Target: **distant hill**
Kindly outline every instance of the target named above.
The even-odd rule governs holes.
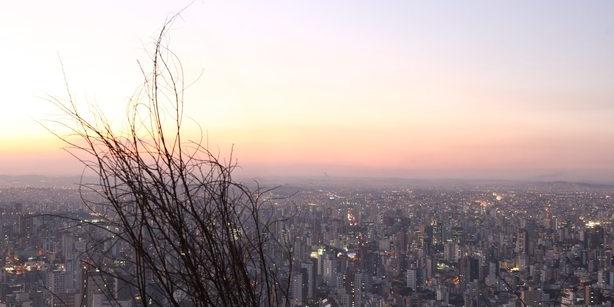
[[[480,189],[490,189],[494,190],[505,189],[516,189],[542,191],[607,191],[614,191],[614,184],[589,183],[585,182],[533,180],[499,180],[477,179],[429,179],[366,177],[341,177],[322,176],[318,177],[268,177],[242,178],[247,184],[257,182],[265,186],[285,186],[320,187],[330,186],[364,188],[395,188],[404,187],[427,188]],[[0,175],[0,188],[19,188],[23,187],[42,188],[76,188],[80,182],[91,183],[95,182],[96,178],[91,177],[67,176],[61,177],[33,175],[18,176]]]
[[[29,175],[18,176],[0,175],[0,188],[25,187],[45,188],[50,187],[56,187],[69,188],[76,187],[81,180],[81,177],[77,176],[69,176],[55,177],[51,176]],[[84,177],[85,182],[92,182],[94,179],[90,177]]]
[[[336,177],[323,176],[319,177],[264,177],[253,179],[266,186],[275,186],[284,185],[310,187],[321,187],[330,186],[345,187],[368,188],[397,188],[404,187],[427,188],[438,188],[491,190],[512,189],[516,189],[549,192],[576,191],[614,191],[614,184],[589,183],[585,182],[529,180],[499,180],[477,179],[424,179],[402,178]]]

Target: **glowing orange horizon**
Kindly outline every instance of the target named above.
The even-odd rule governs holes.
[[[189,135],[195,135],[195,122],[209,134],[211,146],[225,152],[235,143],[237,157],[246,170],[277,169],[276,173],[292,175],[349,169],[361,174],[413,175],[412,170],[435,170],[442,175],[469,170],[515,170],[521,173],[596,170],[605,172],[614,169],[614,95],[612,88],[614,40],[608,39],[614,31],[613,3],[558,4],[557,13],[534,9],[536,4],[483,1],[445,5],[396,0],[365,2],[358,4],[317,0],[295,6],[285,2],[212,1],[189,8],[170,33],[169,46],[182,60],[187,84],[192,84],[185,94]],[[146,66],[150,39],[166,16],[177,9],[172,2],[148,5],[142,0],[119,6],[115,3],[99,2],[94,4],[65,0],[37,3],[37,9],[15,0],[0,12],[3,44],[0,54],[2,65],[0,103],[0,174],[47,173],[59,174],[79,172],[78,163],[59,149],[63,146],[36,122],[62,118],[45,97],[66,98],[64,80],[57,56],[59,52],[72,92],[80,108],[98,104],[113,122],[123,122],[126,102],[143,80],[136,59]]]

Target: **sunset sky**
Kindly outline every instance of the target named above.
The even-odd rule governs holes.
[[[614,1],[433,1],[385,0],[238,1],[207,0],[194,2],[173,25],[170,34],[170,48],[181,57],[189,81],[201,77],[187,92],[186,114],[205,128],[212,144],[224,152],[233,144],[245,175],[371,176],[614,181]],[[70,86],[81,105],[97,104],[115,121],[121,121],[127,100],[141,82],[137,60],[146,61],[154,37],[165,19],[182,7],[181,1],[119,1],[43,0],[39,1],[5,1],[0,8],[0,174],[78,175],[81,166],[60,149],[61,145],[36,122],[57,118],[58,113],[45,97],[66,97],[59,57],[64,65]]]

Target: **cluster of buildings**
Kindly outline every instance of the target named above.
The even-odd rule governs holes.
[[[294,261],[291,288],[291,306],[575,306],[612,306],[614,289],[614,255],[613,251],[614,205],[610,191],[538,191],[527,188],[428,188],[418,189],[402,188],[314,187],[302,190],[280,206],[294,217],[283,226],[293,240]]]
[[[292,251],[292,265],[285,268],[290,273],[288,300],[289,306],[348,307],[424,306],[611,306],[614,299],[614,191],[606,189],[553,189],[507,186],[464,186],[412,187],[405,185],[306,184],[280,187],[272,192],[271,205],[275,215],[285,217],[277,223],[274,232]],[[0,200],[0,306],[134,306],[142,304],[121,280],[107,277],[81,262],[89,241],[69,227],[75,224],[55,215],[71,215],[76,219],[92,219],[89,214],[75,206],[21,204],[14,201],[5,204]]]
[[[89,214],[79,211],[66,212],[67,206],[59,206],[57,211],[50,212],[43,210],[38,206],[15,203],[1,203],[0,211],[0,306],[113,306],[133,306],[134,301],[128,288],[116,279],[111,279],[89,266],[83,264],[84,253],[92,241],[87,237],[78,235],[79,231],[75,231],[73,220],[87,218]],[[109,287],[115,292],[109,296]]]

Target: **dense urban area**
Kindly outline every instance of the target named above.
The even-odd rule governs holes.
[[[276,226],[274,233],[292,243],[293,265],[285,270],[291,274],[289,300],[290,306],[608,306],[612,306],[614,287],[614,256],[613,252],[614,190],[612,186],[568,183],[460,182],[412,182],[400,180],[333,180],[324,178],[285,182],[271,192],[270,204],[275,216],[285,217]],[[0,188],[0,253],[0,306],[133,306],[140,304],[138,296],[118,280],[108,280],[82,261],[88,238],[70,227],[76,219],[96,219],[81,207],[78,189],[65,186],[22,186],[15,184]],[[113,302],[96,286],[102,283],[111,283],[115,292]]]

